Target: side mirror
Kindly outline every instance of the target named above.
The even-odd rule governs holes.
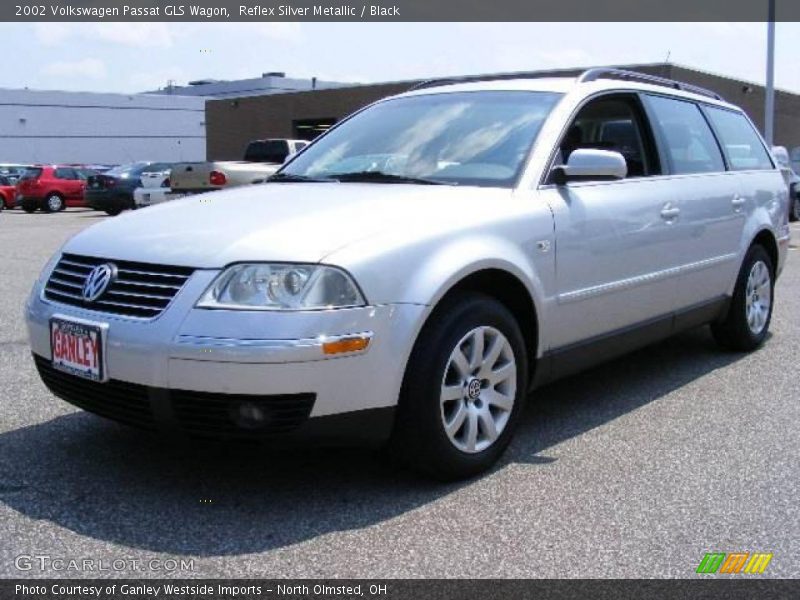
[[[780,167],[785,168],[790,168],[790,160],[788,151],[786,147],[782,146],[772,146],[772,152],[773,156],[776,160]]]
[[[553,170],[553,180],[558,185],[563,185],[572,180],[581,179],[586,180],[601,179],[624,179],[627,174],[627,165],[625,159],[621,153],[607,150],[583,148],[574,150],[568,157],[567,164],[555,166]]]

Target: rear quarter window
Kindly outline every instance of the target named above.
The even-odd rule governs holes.
[[[728,159],[731,170],[767,170],[775,168],[765,147],[760,137],[748,119],[742,113],[708,106],[705,110],[716,131]]]

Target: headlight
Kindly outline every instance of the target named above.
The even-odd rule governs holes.
[[[338,268],[316,265],[280,264],[239,264],[228,267],[214,281],[196,304],[201,308],[216,308],[266,310],[305,310],[363,306],[365,301],[356,285],[348,274]]]

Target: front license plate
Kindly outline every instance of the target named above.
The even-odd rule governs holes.
[[[80,377],[95,381],[106,381],[104,348],[107,325],[76,320],[60,317],[53,317],[50,321],[50,338],[52,361],[52,366],[56,369]]]

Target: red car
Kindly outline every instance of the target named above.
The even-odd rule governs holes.
[[[11,209],[15,206],[16,187],[6,176],[0,175],[0,211],[6,208]]]
[[[51,166],[40,165],[28,168],[18,182],[16,188],[16,205],[22,207],[25,212],[31,213],[38,209],[48,212],[57,212],[62,210],[66,207],[84,206],[84,190],[87,177],[95,172],[83,168],[64,165],[57,165]]]

